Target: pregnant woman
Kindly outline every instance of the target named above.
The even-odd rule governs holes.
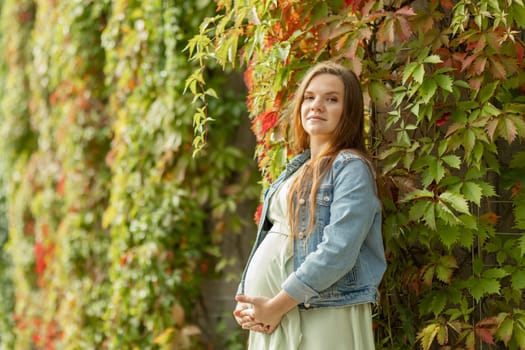
[[[371,305],[378,302],[378,287],[386,268],[386,264],[381,232],[381,206],[377,194],[374,172],[365,148],[363,98],[359,82],[355,74],[339,64],[323,61],[310,69],[296,92],[292,114],[293,143],[296,154],[284,171],[266,192],[256,240],[241,279],[236,298],[237,305],[233,315],[241,327],[250,330],[248,350],[317,350],[321,349],[342,350],[374,350]]]

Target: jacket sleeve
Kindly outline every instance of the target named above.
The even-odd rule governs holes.
[[[344,159],[340,165],[334,164],[333,200],[330,207],[330,222],[324,227],[322,241],[313,252],[309,253],[302,264],[282,283],[282,288],[297,301],[305,303],[311,298],[332,285],[340,279],[354,267],[362,245],[366,238],[377,215],[380,215],[380,204],[376,194],[375,183],[371,171],[363,159],[355,158]]]

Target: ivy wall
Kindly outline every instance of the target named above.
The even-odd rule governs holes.
[[[2,289],[1,347],[7,349],[120,349],[207,348],[210,340],[202,336],[199,325],[201,286],[205,279],[218,277],[224,264],[220,249],[222,238],[226,233],[235,234],[251,223],[236,214],[237,205],[258,198],[252,151],[232,147],[245,112],[243,95],[224,88],[219,95],[221,102],[210,102],[209,108],[214,110],[216,122],[210,130],[206,148],[196,157],[192,156],[194,102],[191,95],[185,93],[185,81],[194,68],[183,51],[188,39],[197,32],[201,19],[212,14],[215,6],[210,0],[181,3],[177,1],[57,1],[7,0],[2,2],[2,65],[0,102],[2,184],[6,194],[9,239],[4,247],[5,233],[0,229]],[[210,66],[204,71],[214,88],[232,85],[231,76]],[[214,340],[218,349],[223,340]]]
[[[375,319],[377,349],[525,349],[525,235],[525,100],[524,45],[525,9],[522,1],[502,0],[458,1],[378,1],[356,0],[300,1],[283,0],[234,2],[218,0],[216,15],[205,20],[198,33],[189,43],[190,54],[203,68],[211,61],[226,68],[242,66],[249,91],[247,103],[258,143],[256,153],[265,186],[277,176],[289,156],[287,110],[291,95],[304,72],[316,62],[327,59],[337,60],[353,69],[360,77],[368,104],[368,140],[381,176],[385,216],[384,235],[389,266],[381,288],[383,297]],[[196,97],[205,103],[208,84],[197,71],[190,79]],[[209,113],[198,110],[194,117],[197,123],[206,125]]]
[[[204,281],[218,276],[232,260],[221,256],[223,236],[253,231],[253,223],[238,216],[238,207],[259,198],[258,174],[264,187],[276,177],[289,157],[286,110],[296,83],[315,61],[334,59],[352,68],[360,76],[368,105],[367,118],[368,143],[374,155],[384,188],[384,234],[389,264],[375,321],[377,348],[525,349],[525,235],[525,100],[524,45],[525,7],[521,0],[394,1],[340,0],[315,1],[273,0],[205,0],[87,1],[1,0],[0,155],[5,222],[0,215],[0,345],[7,349],[127,349],[242,348],[242,343],[228,333],[211,341],[198,322],[205,312],[201,287]],[[255,152],[259,172],[253,167],[253,150],[233,146],[247,113],[257,141]],[[243,73],[248,95],[239,88],[239,74]]]

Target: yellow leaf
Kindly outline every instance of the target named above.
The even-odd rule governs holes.
[[[166,329],[161,333],[161,334],[156,337],[155,336],[154,342],[155,344],[166,345],[171,342],[175,333],[176,329],[171,327]]]
[[[439,332],[440,326],[439,324],[431,324],[426,327],[418,334],[417,338],[420,340],[423,350],[429,350],[438,332]]]

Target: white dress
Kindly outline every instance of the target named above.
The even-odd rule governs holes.
[[[267,334],[256,332],[250,332],[248,350],[374,350],[374,344],[372,325],[371,304],[360,304],[336,308],[317,308],[306,310],[301,310],[297,307],[288,312],[282,319],[280,324],[272,334]],[[274,297],[281,289],[281,285],[293,270],[293,256],[292,241],[289,235],[289,230],[287,214],[287,195],[294,175],[281,184],[270,200],[268,215],[269,220],[274,224],[252,258],[246,274],[245,285],[245,294],[249,296],[259,296]]]

